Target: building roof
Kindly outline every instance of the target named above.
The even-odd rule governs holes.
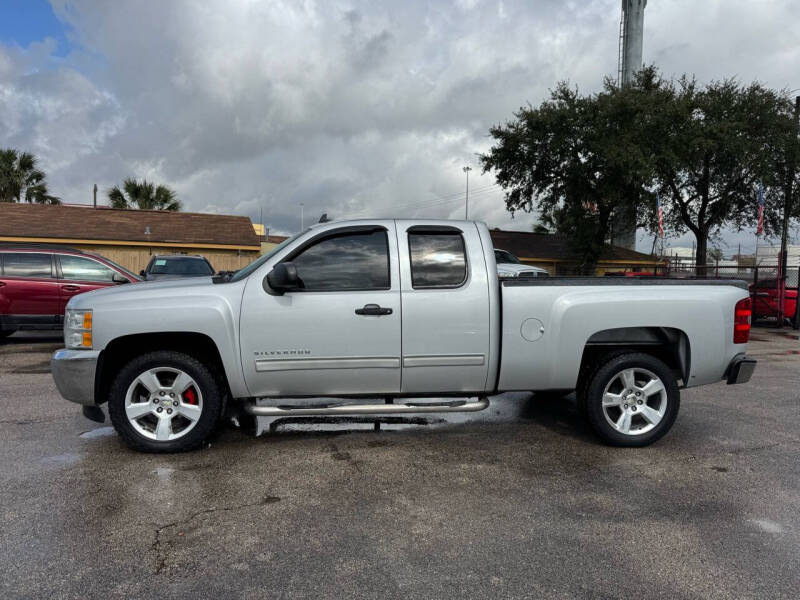
[[[511,231],[492,229],[490,233],[495,248],[509,251],[521,259],[538,260],[571,261],[580,260],[580,253],[573,248],[568,237],[560,234]],[[627,262],[633,263],[644,262],[653,263],[656,259],[650,255],[616,246],[607,246],[602,251],[599,260],[604,261]]]
[[[256,250],[260,248],[260,242],[248,217],[240,216],[163,211],[116,209],[86,206],[43,205],[22,203],[0,203],[0,239],[8,241],[53,241],[123,243],[136,245],[157,244],[209,247],[223,246],[238,249]]]

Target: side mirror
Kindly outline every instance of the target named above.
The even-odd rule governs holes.
[[[129,280],[118,272],[114,272],[112,276],[112,281],[115,283],[120,284],[129,283]]]
[[[145,270],[143,269],[141,270],[140,270],[139,274],[141,277],[145,277]]]
[[[292,291],[303,287],[302,282],[299,277],[295,266],[290,262],[284,262],[275,266],[265,278],[262,285],[267,293],[281,295],[288,291]]]

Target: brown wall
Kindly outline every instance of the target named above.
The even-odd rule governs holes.
[[[131,246],[96,245],[75,245],[79,249],[98,254],[124,267],[137,274],[146,267],[151,255],[181,253],[203,255],[208,259],[216,271],[237,270],[247,265],[260,255],[258,251],[245,251],[192,248],[147,247]]]

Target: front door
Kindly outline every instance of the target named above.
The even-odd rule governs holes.
[[[60,303],[59,311],[63,315],[66,305],[73,296],[104,287],[115,285],[114,278],[116,271],[92,258],[65,254],[56,254],[59,263]]]
[[[304,288],[281,295],[270,295],[262,286],[263,273],[250,275],[243,298],[240,332],[243,368],[248,388],[253,396],[304,396],[370,394],[397,394],[400,390],[401,311],[394,224],[384,220],[380,225],[335,228],[312,235],[296,250],[291,251],[282,261],[294,263]]]

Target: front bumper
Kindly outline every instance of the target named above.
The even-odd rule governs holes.
[[[86,406],[95,406],[95,375],[100,351],[92,350],[75,350],[61,349],[54,353],[51,360],[51,371],[59,392],[67,400]]]
[[[749,381],[757,363],[755,359],[747,357],[746,355],[740,354],[733,358],[726,371],[727,384],[734,384],[745,383]]]

